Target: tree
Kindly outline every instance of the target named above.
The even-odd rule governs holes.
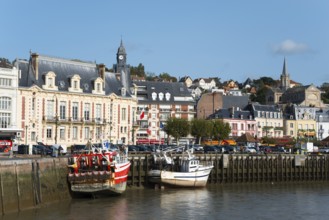
[[[166,122],[166,126],[164,127],[164,131],[169,135],[173,136],[176,140],[177,142],[177,144],[180,137],[186,137],[190,132],[190,128],[189,123],[186,119],[174,118],[168,118],[168,120]]]
[[[151,72],[146,72],[146,77],[145,77],[147,81],[154,81],[152,80],[156,77],[155,73]]]
[[[212,132],[212,125],[210,122],[210,121],[203,119],[193,119],[190,123],[191,135],[195,136],[198,140],[199,145],[201,142],[201,138],[206,137],[207,137],[211,136]]]
[[[329,104],[329,84],[327,83],[323,83],[320,88],[323,92],[321,94],[321,99],[325,104]]]
[[[164,80],[173,82],[177,82],[177,78],[170,75],[171,74],[166,73],[162,73],[159,75],[159,79],[160,78]]]
[[[131,75],[136,75],[140,77],[145,77],[146,73],[145,75],[145,68],[143,64],[141,63],[136,67],[130,67],[130,71]]]
[[[223,122],[223,120],[214,120],[212,121],[213,125],[212,135],[213,139],[218,140],[223,140],[228,138],[231,131],[231,129],[228,123]]]

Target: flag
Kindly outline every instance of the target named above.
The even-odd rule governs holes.
[[[161,123],[163,122],[160,122],[160,129],[163,129],[164,127],[165,126]]]
[[[143,119],[145,114],[143,109],[142,111],[139,118],[140,118],[141,121]]]
[[[147,132],[149,136],[151,133],[151,131],[148,127]]]

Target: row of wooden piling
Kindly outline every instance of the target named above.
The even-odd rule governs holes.
[[[243,183],[278,182],[309,181],[329,181],[329,155],[305,155],[283,154],[270,154],[266,155],[250,154],[201,154],[196,156],[202,161],[213,161],[214,167],[209,177],[208,182],[210,184]],[[153,159],[152,155],[145,155],[131,156],[131,168],[129,173],[128,182],[128,186],[143,186],[148,185],[148,180],[147,173],[150,169],[152,167]],[[174,156],[174,161],[179,159],[179,155]]]

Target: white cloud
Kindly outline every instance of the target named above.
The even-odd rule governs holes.
[[[299,54],[309,52],[310,50],[309,46],[303,43],[298,43],[288,39],[278,44],[273,46],[273,50],[275,52],[273,53],[286,55],[291,54]]]

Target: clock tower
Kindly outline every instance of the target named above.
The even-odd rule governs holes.
[[[117,63],[116,68],[117,66],[116,71],[117,73],[121,73],[122,69],[124,71],[126,71],[127,66],[126,65],[126,60],[127,56],[125,48],[123,44],[122,39],[116,55]]]
[[[121,42],[116,55],[117,63],[113,65],[113,69],[116,74],[119,74],[121,83],[126,92],[129,94],[131,93],[131,84],[132,86],[130,75],[130,65],[129,65],[126,63],[127,59],[127,54],[121,38]]]

